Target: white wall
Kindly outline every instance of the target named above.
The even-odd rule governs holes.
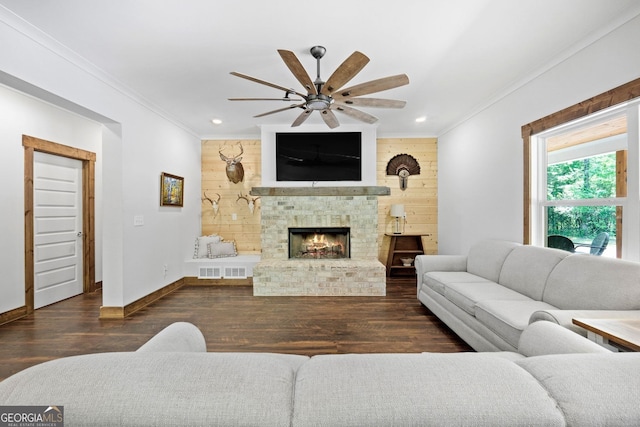
[[[103,306],[124,306],[182,277],[183,261],[191,256],[194,240],[200,229],[200,139],[152,108],[145,101],[130,95],[80,58],[0,8],[0,39],[3,45],[0,60],[0,82],[101,122],[99,131],[91,130],[100,135],[101,155],[101,205],[97,207],[102,220],[102,258]],[[6,215],[9,222],[3,224],[3,229],[23,230],[23,214],[18,218],[14,211],[22,212],[22,143],[14,140],[0,140],[2,164],[14,164],[11,169],[2,170],[3,181],[14,184],[3,192],[13,207]],[[23,296],[18,296],[16,289],[24,294],[22,237],[12,234],[12,241],[0,243],[0,253],[7,256],[12,262],[0,261],[11,271],[1,270],[11,281],[0,281],[0,312],[24,305]],[[69,138],[77,129],[75,121],[85,123],[85,119],[54,120],[28,114],[22,121],[26,130],[18,123],[9,127],[4,117],[0,121],[0,132],[23,133],[69,145],[77,143],[75,138]],[[159,206],[159,185],[161,171],[185,177],[185,202],[183,208],[163,208]],[[144,227],[133,227],[134,215],[144,215]],[[164,275],[163,265],[169,268]]]
[[[0,172],[3,196],[1,201],[0,220],[3,230],[0,242],[0,269],[3,273],[0,282],[0,313],[25,305],[24,271],[24,170],[22,138],[24,134],[97,153],[96,170],[96,280],[102,280],[101,250],[102,246],[101,219],[101,177],[102,171],[101,140],[102,126],[95,122],[71,113],[0,85],[0,151]]]
[[[439,136],[438,151],[439,179],[439,253],[445,254],[466,253],[472,244],[484,238],[506,239],[523,242],[523,157],[521,127],[526,124],[640,77],[640,18],[637,17],[571,56],[445,134]]]

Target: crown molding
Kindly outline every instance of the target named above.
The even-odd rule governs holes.
[[[0,5],[0,22],[6,25],[27,38],[38,44],[75,67],[90,75],[139,105],[154,113],[190,134],[200,139],[201,136],[154,103],[123,83],[88,60],[8,9],[4,6]],[[102,115],[99,111],[94,113]]]

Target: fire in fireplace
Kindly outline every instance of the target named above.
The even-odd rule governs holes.
[[[350,235],[349,228],[323,228],[314,227],[310,228],[289,228],[289,259],[333,259],[350,258]]]

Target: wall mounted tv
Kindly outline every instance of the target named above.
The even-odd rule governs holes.
[[[362,181],[362,137],[361,132],[313,132],[299,133],[284,132],[275,134],[276,160],[276,181]]]

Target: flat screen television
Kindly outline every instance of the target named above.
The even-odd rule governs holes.
[[[290,132],[275,134],[276,162],[276,181],[362,181],[362,137],[361,132],[306,132],[302,133]]]

